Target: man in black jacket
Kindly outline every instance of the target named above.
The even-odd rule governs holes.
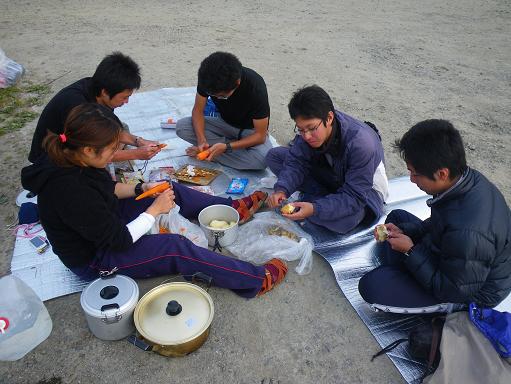
[[[511,293],[511,212],[502,194],[479,172],[467,167],[462,139],[459,133],[450,122],[443,120],[427,120],[414,125],[395,145],[408,166],[411,181],[433,197],[426,202],[431,209],[431,217],[423,221],[403,210],[392,211],[388,216],[385,225],[388,232],[381,266],[363,276],[359,283],[360,295],[375,309],[401,313],[448,312],[464,307],[471,302],[487,307],[495,307]]]

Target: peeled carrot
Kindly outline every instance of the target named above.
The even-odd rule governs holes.
[[[168,182],[164,182],[164,183],[158,185],[141,194],[135,198],[135,200],[139,200],[146,197],[150,196],[156,193],[162,192],[170,188],[170,184]]]
[[[163,143],[156,145],[161,149],[165,148],[167,145],[166,143]]]
[[[206,151],[203,151],[197,154],[196,157],[199,160],[205,160],[209,155],[209,150],[204,150]]]

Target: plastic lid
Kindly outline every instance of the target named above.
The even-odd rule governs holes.
[[[165,345],[179,345],[192,340],[202,334],[211,324],[214,314],[214,306],[210,295],[203,289],[193,284],[184,282],[174,282],[161,285],[153,289],[141,298],[135,310],[134,319],[137,330],[146,339],[156,344]]]
[[[100,278],[95,280],[84,289],[80,298],[81,306],[86,313],[94,317],[103,317],[108,312],[113,310],[116,313],[125,313],[136,305],[139,295],[139,289],[137,283],[129,277],[122,275],[114,275],[116,276],[105,278]]]

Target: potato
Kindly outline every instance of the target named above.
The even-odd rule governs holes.
[[[377,237],[377,241],[379,242],[383,242],[387,240],[388,236],[388,231],[385,225],[384,224],[380,224],[376,226]]]
[[[294,206],[290,204],[285,204],[281,209],[281,213],[286,214],[291,214],[295,211],[295,207]]]
[[[212,220],[209,224],[208,226],[211,228],[216,229],[227,229],[235,225],[237,223],[233,222],[229,222],[222,220]]]

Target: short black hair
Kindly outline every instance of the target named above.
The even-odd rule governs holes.
[[[198,84],[199,88],[203,89],[209,94],[214,94],[225,91],[230,91],[236,88],[237,82],[241,77],[242,69],[242,64],[236,56],[230,53],[224,52],[214,52],[203,60],[200,65],[198,72]]]
[[[125,55],[120,52],[114,52],[105,57],[98,65],[94,74],[92,77],[92,90],[95,96],[99,96],[101,94],[101,90],[104,89],[110,98],[125,90],[132,90],[140,88],[141,80],[139,66],[130,57]]]
[[[308,118],[318,118],[322,120],[325,125],[326,123],[329,111],[335,112],[333,103],[327,92],[317,85],[310,85],[299,89],[294,93],[288,105],[290,117],[295,121],[297,117]]]
[[[442,168],[448,168],[451,180],[460,175],[465,171],[467,167],[465,153],[462,139],[460,133],[449,121],[440,119],[429,119],[416,124],[405,133],[402,138],[395,141],[394,148],[398,150],[402,159],[409,164],[419,173],[433,180],[435,172]]]

